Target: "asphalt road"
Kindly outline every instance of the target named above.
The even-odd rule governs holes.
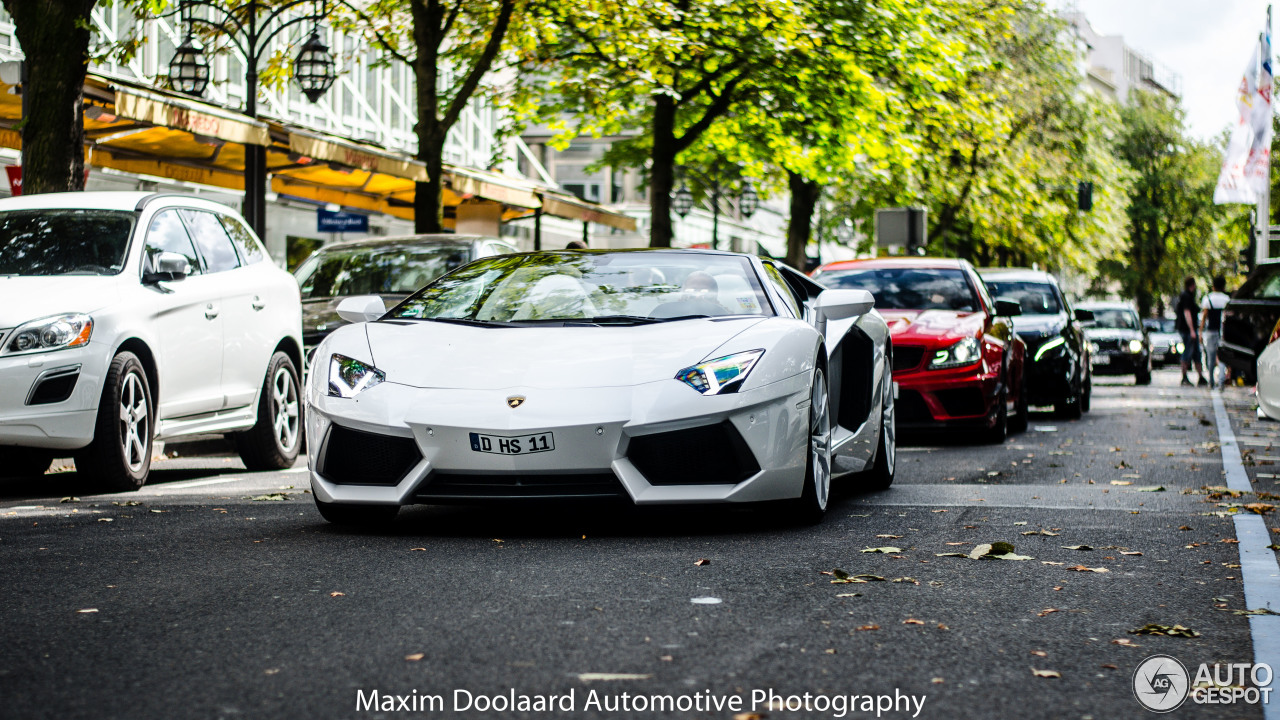
[[[249,473],[229,456],[158,461],[151,485],[133,494],[89,495],[72,472],[51,473],[38,482],[0,483],[0,718],[732,717],[753,710],[771,718],[871,717],[861,696],[924,696],[918,718],[1106,718],[1147,716],[1133,696],[1132,675],[1141,659],[1165,652],[1193,670],[1201,662],[1251,662],[1253,642],[1246,610],[1230,506],[1269,498],[1212,495],[1201,488],[1224,484],[1211,396],[1203,388],[1179,388],[1176,373],[1165,371],[1147,388],[1099,378],[1092,412],[1076,423],[1035,412],[1029,430],[1001,446],[971,446],[939,436],[902,448],[897,483],[885,493],[861,493],[853,480],[842,485],[823,525],[796,528],[778,522],[768,510],[695,509],[646,511],[596,507],[410,508],[385,532],[356,532],[324,524],[313,507],[303,466],[280,473]],[[1256,423],[1245,388],[1224,392],[1255,491],[1279,491],[1280,425]],[[574,712],[455,710],[455,700],[512,694],[573,696]],[[741,705],[683,712],[652,711],[625,694],[682,698],[696,706],[738,697]],[[1258,706],[1193,706],[1188,703],[1171,717],[1261,718]],[[997,541],[1010,542],[1025,561],[938,556]],[[1196,638],[1128,634],[1149,623],[1192,627]],[[810,696],[810,710],[769,709],[768,694]],[[852,713],[813,707],[817,697],[855,698]],[[886,579],[836,584],[827,573],[837,569]],[[887,709],[882,717],[911,717],[918,707]],[[386,695],[405,701],[383,710]]]

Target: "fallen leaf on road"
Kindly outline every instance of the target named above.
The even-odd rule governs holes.
[[[889,546],[883,547],[867,548],[860,551],[863,553],[880,553],[887,554],[904,552],[900,548]]]
[[[1061,610],[1057,608],[1046,608],[1038,613],[1037,613],[1039,617],[1045,617],[1050,614],[1054,613],[1061,612]]]
[[[1265,503],[1249,503],[1244,505],[1245,509],[1249,510],[1249,511],[1259,515],[1264,515],[1274,510],[1276,505]]]
[[[925,625],[924,621],[919,620],[914,618],[906,618],[901,624],[918,625]]]
[[[824,651],[827,654],[836,654],[836,650],[833,648],[829,648]]]
[[[420,661],[425,657],[425,653],[420,652],[407,655],[403,658],[407,661],[415,662]]]
[[[863,594],[854,592],[855,593],[841,593],[836,595],[836,597],[859,597]]]
[[[1280,613],[1266,608],[1257,608],[1259,609],[1247,610],[1235,610],[1231,611],[1233,615],[1244,616],[1276,615],[1280,615]]]
[[[894,579],[890,582],[897,583],[907,583],[915,585],[920,585],[919,581],[913,578],[909,577],[899,577]]]
[[[949,546],[961,546],[971,544],[970,542],[946,542],[945,544]]]
[[[949,511],[946,509],[935,509],[930,512],[937,513],[945,513]]]
[[[651,678],[652,674],[618,673],[590,673],[578,673],[578,679],[583,682],[600,681],[631,680],[646,680]]]
[[[269,668],[263,671],[265,675],[271,675],[278,674],[281,670],[278,668]]]
[[[1120,486],[1125,486],[1132,485],[1132,481],[1111,480],[1109,484]]]
[[[345,593],[336,591],[330,593],[330,597],[338,597],[345,596]]]
[[[1010,554],[1014,552],[1014,547],[1011,543],[1005,542],[996,542],[992,543],[986,543],[977,545],[968,555],[971,559]]]
[[[1231,538],[1224,538],[1220,540],[1221,543],[1234,544],[1238,544],[1240,540]]]
[[[738,713],[733,716],[733,720],[765,720],[768,716],[762,713],[748,712],[741,713]]]
[[[410,551],[424,551],[428,550],[424,547],[418,547],[414,548],[411,548]]]
[[[904,537],[900,535],[886,534],[879,534],[874,537],[885,539],[899,539]]]
[[[1033,560],[1034,557],[1016,554],[1017,553],[1005,553],[1007,554],[995,555],[990,555],[989,557],[1002,560],[1017,561]]]
[[[1061,678],[1060,672],[1053,670],[1039,670],[1031,667],[1032,672],[1035,677],[1048,678]]]
[[[1058,536],[1059,533],[1041,529],[1042,530],[1026,531],[1020,533],[1025,536],[1041,535],[1046,536]]]
[[[1141,487],[1132,489],[1137,492],[1166,492],[1166,488],[1163,486],[1149,486],[1145,487]]]
[[[949,630],[950,628],[946,625],[942,623],[938,623],[937,625],[937,629],[942,630]]]
[[[703,558],[694,562],[694,566],[705,566],[710,564],[711,562],[709,559]]]
[[[1189,531],[1193,530],[1193,528],[1189,526],[1185,525],[1178,527],[1178,530],[1183,531]]]
[[[1082,551],[1092,551],[1094,548],[1088,545],[1076,545],[1074,546],[1060,546],[1064,549]]]
[[[1107,663],[1109,664],[1103,664],[1099,667],[1101,667],[1105,669],[1118,670],[1118,666],[1111,664]]]
[[[1111,643],[1121,646],[1128,647],[1140,647],[1139,645],[1133,642],[1127,638],[1113,639]]]
[[[931,683],[934,684],[942,684],[946,681],[942,678],[940,677],[935,677],[931,679]]]
[[[1058,566],[1065,565],[1065,562],[1047,561],[1042,561],[1041,560],[1042,564],[1049,565]]]
[[[857,631],[872,631],[879,630],[880,626],[876,624],[868,624],[860,626],[855,629]]]
[[[1139,551],[1121,551],[1120,555],[1131,556],[1141,556],[1144,554]]]
[[[1140,628],[1128,631],[1130,634],[1161,635],[1173,637],[1181,637],[1192,638],[1201,636],[1199,632],[1181,625],[1176,624],[1172,626],[1157,624],[1148,624]]]
[[[83,609],[76,610],[77,613],[82,614],[96,613],[100,611],[96,608],[87,608]]]
[[[1017,522],[1013,522],[1014,526],[1024,526],[1028,524],[1026,521],[1019,521]]]
[[[1105,573],[1110,571],[1106,568],[1090,568],[1083,565],[1075,565],[1066,569],[1072,571],[1084,572]]]
[[[946,553],[935,553],[935,556],[940,557],[960,557],[967,558],[970,556],[968,554],[956,552],[948,552]]]
[[[253,501],[284,501],[288,499],[288,495],[284,493],[273,493],[271,494],[267,494],[255,496],[248,498]]]
[[[113,522],[113,518],[98,518],[97,521],[100,522]]]
[[[1029,653],[1039,657],[1047,657],[1047,652],[1040,650],[1034,650]]]

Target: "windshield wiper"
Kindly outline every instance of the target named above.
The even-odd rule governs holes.
[[[409,319],[463,325],[475,327],[515,327],[516,325],[512,323],[464,318],[430,317],[424,318],[393,318],[396,319]]]

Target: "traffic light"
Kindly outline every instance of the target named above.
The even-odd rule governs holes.
[[[1091,211],[1093,204],[1093,183],[1090,181],[1079,181],[1077,187],[1077,206],[1080,211]]]

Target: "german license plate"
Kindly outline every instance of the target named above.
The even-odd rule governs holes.
[[[1097,365],[1106,365],[1110,363],[1111,358],[1106,355],[1097,355],[1092,357],[1092,364]]]
[[[555,449],[552,432],[517,436],[499,436],[474,433],[469,433],[471,449],[476,452],[511,455],[519,455],[551,451]]]

